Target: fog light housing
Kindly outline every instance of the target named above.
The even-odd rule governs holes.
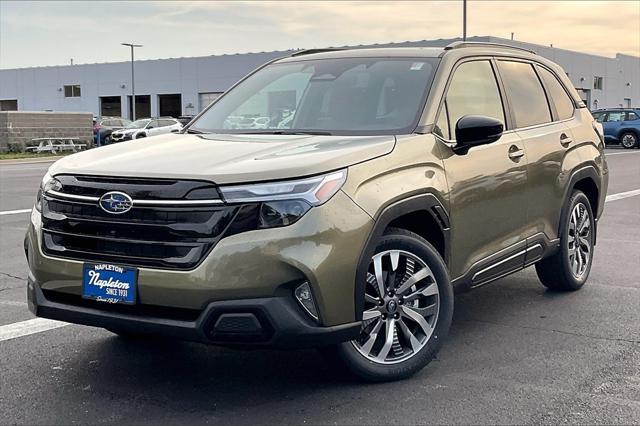
[[[311,289],[309,283],[305,281],[304,283],[299,286],[295,289],[294,294],[297,300],[306,312],[313,318],[318,322],[318,315],[316,306]]]

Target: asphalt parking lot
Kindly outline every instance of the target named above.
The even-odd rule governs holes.
[[[13,338],[2,337],[6,326],[32,319],[25,302],[26,263],[21,245],[29,213],[40,180],[49,163],[0,164],[0,423],[42,424],[101,423],[322,423],[356,424],[463,423],[640,423],[640,190],[640,170],[640,150],[607,149],[610,174],[609,196],[623,194],[608,201],[600,224],[594,264],[588,284],[579,292],[564,294],[548,292],[539,282],[532,268],[457,297],[451,335],[437,359],[412,379],[388,384],[363,384],[336,374],[315,351],[237,351],[189,343],[158,341],[134,342],[123,340],[102,329],[70,325]]]

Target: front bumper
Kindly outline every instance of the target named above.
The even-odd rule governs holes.
[[[166,336],[197,342],[230,346],[262,346],[292,348],[325,346],[351,340],[357,337],[361,328],[361,322],[355,322],[329,327],[318,326],[303,316],[293,300],[285,297],[280,297],[214,302],[209,303],[199,315],[192,320],[157,317],[149,315],[131,314],[115,311],[111,305],[100,306],[89,301],[78,300],[74,303],[62,303],[47,299],[40,287],[30,278],[28,282],[28,305],[30,310],[39,317],[110,329],[114,331],[150,334]]]
[[[308,281],[317,305],[320,322],[314,329],[341,326],[356,321],[355,292],[356,269],[374,221],[345,194],[340,191],[324,205],[312,209],[296,223],[287,227],[250,231],[225,237],[216,244],[204,260],[192,270],[163,270],[144,267],[138,268],[138,308],[155,312],[151,316],[162,322],[171,318],[155,313],[165,309],[183,310],[196,313],[199,319],[211,306],[245,300],[284,300],[306,320],[305,314],[293,297],[293,289],[303,281]],[[42,221],[40,213],[34,210],[25,240],[25,245],[30,271],[31,285],[43,292],[43,296],[54,295],[81,299],[83,261],[58,258],[46,255],[42,250]],[[71,313],[83,307],[67,303],[63,300],[48,300],[56,303],[54,312],[61,312],[66,305]],[[138,311],[134,311],[118,318],[123,321],[138,318],[145,323]],[[37,315],[48,316],[48,304],[43,302],[43,309],[35,311]],[[86,323],[75,319],[77,314],[69,314],[65,321]],[[99,321],[90,325],[107,327]],[[188,322],[197,321],[193,317]]]

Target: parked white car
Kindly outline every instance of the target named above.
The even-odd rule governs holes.
[[[170,117],[162,117],[158,118],[152,118],[136,120],[120,130],[114,131],[111,135],[112,142],[117,142],[154,136],[164,134],[181,130],[183,126],[178,120]]]

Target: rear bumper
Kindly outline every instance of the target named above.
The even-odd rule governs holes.
[[[30,277],[28,281],[28,305],[31,312],[40,317],[125,332],[153,334],[197,342],[227,346],[272,347],[292,348],[325,346],[351,340],[357,337],[361,328],[361,322],[356,322],[327,327],[317,325],[303,315],[292,299],[285,297],[277,297],[211,302],[193,320],[173,319],[156,316],[130,314],[114,311],[110,305],[101,306],[65,303],[48,299],[38,284]]]

